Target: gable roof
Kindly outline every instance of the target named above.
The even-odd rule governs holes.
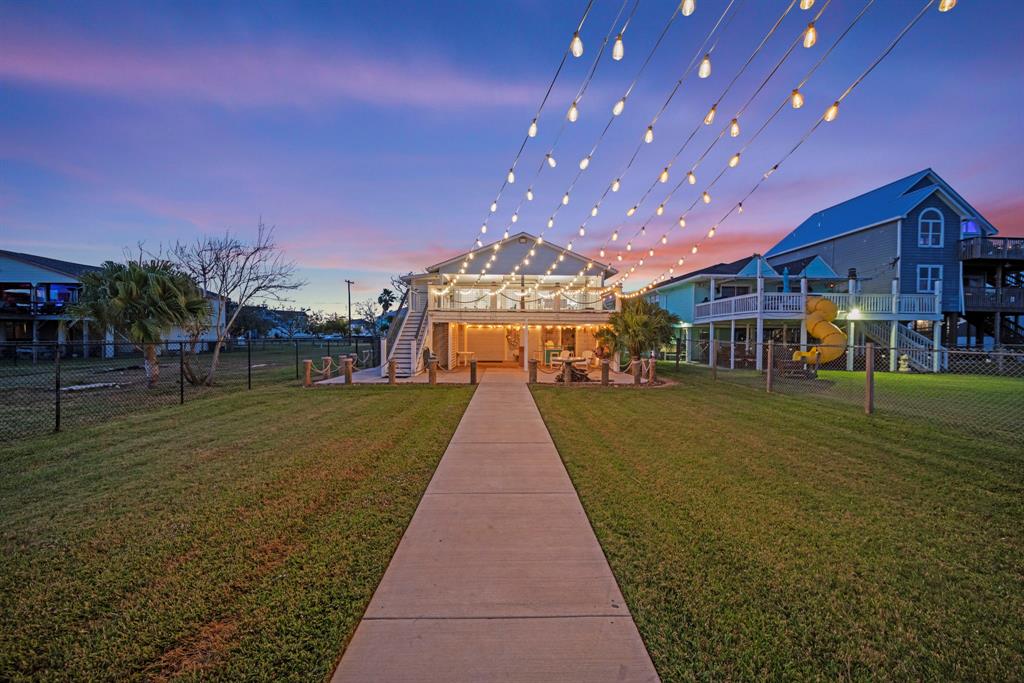
[[[426,268],[426,273],[449,272],[457,272],[461,262],[471,254],[490,254],[496,245],[501,245],[493,270],[495,274],[503,273],[506,269],[511,270],[512,266],[519,263],[531,248],[538,251],[543,250],[547,251],[552,259],[564,254],[566,260],[574,261],[584,267],[589,263],[593,263],[592,272],[597,273],[604,271],[608,277],[619,272],[614,267],[597,261],[575,251],[570,251],[563,247],[544,240],[538,245],[538,237],[526,232],[520,232],[500,239]],[[542,252],[535,256],[530,258],[530,267],[521,268],[519,272],[528,275],[544,273],[551,261],[542,257]],[[559,274],[575,273],[576,268],[566,268]]]
[[[983,232],[988,235],[994,234],[998,231],[939,176],[932,169],[928,168],[813,214],[765,253],[770,257],[892,220],[901,219],[936,191],[962,215],[978,219],[982,224]]]
[[[77,279],[87,272],[99,271],[100,267],[60,260],[36,255],[5,250],[0,250],[0,255],[61,274]]]
[[[720,263],[674,277],[664,281],[651,288],[652,290],[666,287],[703,276],[731,275],[736,276],[740,275],[752,268],[756,269],[757,255],[750,255],[732,262]],[[766,276],[776,274],[772,268],[765,261],[764,265],[770,272],[765,272]]]

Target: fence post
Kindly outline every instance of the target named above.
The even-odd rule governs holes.
[[[601,361],[601,382],[602,386],[607,386],[609,383],[609,373],[610,363],[608,358],[602,358]]]
[[[251,358],[252,341],[248,339],[246,344],[247,352],[247,387],[250,391],[252,387],[252,361],[251,363],[252,357]]]
[[[767,352],[766,386],[766,393],[772,393],[773,385],[774,352],[774,340],[770,340],[768,343]]]
[[[477,361],[474,357],[470,361],[470,383],[473,385],[477,384]]]
[[[436,385],[437,381],[437,375],[436,368],[437,360],[432,358],[427,361],[428,375],[428,380],[431,385]]]
[[[649,385],[653,385],[656,379],[656,358],[653,351],[652,353],[650,361],[649,377],[648,379]]]
[[[538,362],[536,358],[532,358],[528,360],[528,383],[533,384],[537,383],[537,366]]]
[[[874,412],[874,342],[867,342],[866,347],[865,389],[864,406],[865,413],[869,415]]]
[[[642,363],[642,357],[640,357],[636,359],[631,359],[631,363],[633,378],[633,385],[641,385]]]
[[[677,371],[680,365],[680,361],[682,336],[682,330],[680,329],[678,334],[676,338],[676,348],[675,367]]]
[[[55,346],[55,392],[54,396],[55,404],[55,426],[54,431],[59,433],[61,420],[61,405],[60,386],[61,382],[60,375],[60,350],[59,346]]]
[[[397,360],[393,358],[388,361],[388,382],[393,385],[396,384],[396,370]]]
[[[310,387],[312,383],[311,376],[312,364],[312,360],[308,359],[303,361],[304,367],[304,387]]]
[[[711,364],[712,376],[712,380],[717,380],[717,347],[714,338],[711,338],[709,346],[709,351]]]
[[[295,377],[297,381],[300,376],[299,362],[299,358],[298,341],[296,340],[292,343],[294,344],[295,366]]]
[[[184,405],[184,356],[183,358],[184,350],[184,342],[179,342],[179,404]]]
[[[351,385],[353,382],[353,359],[350,357],[346,357],[344,363],[344,371],[345,381],[346,385]]]

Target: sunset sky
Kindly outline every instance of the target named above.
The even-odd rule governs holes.
[[[90,263],[121,257],[122,249],[143,240],[148,247],[227,229],[248,237],[260,218],[271,225],[309,284],[295,302],[315,309],[344,310],[344,279],[355,279],[354,300],[376,295],[391,275],[420,269],[470,247],[579,20],[586,0],[391,2],[368,3],[0,2],[0,247]],[[888,58],[844,101],[838,119],[820,128],[686,266],[690,269],[763,250],[814,211],[926,167],[934,168],[1006,235],[1024,235],[1021,124],[1024,3],[964,0],[944,15],[931,8]],[[682,188],[649,232],[648,242],[670,228],[672,241],[636,279],[654,277],[669,259],[684,252],[786,152],[924,4],[922,0],[878,0],[805,86],[806,107],[786,108],[715,187],[711,204],[691,212],[685,231],[669,227],[862,9],[864,0],[832,0],[817,24],[818,45],[796,48],[741,118],[741,136],[720,142],[697,171],[702,182]],[[738,0],[735,19],[721,30],[710,79],[687,77],[617,194],[611,196],[575,248],[594,255],[613,228],[631,233],[649,210],[627,220],[625,214],[687,137],[788,5],[790,0]],[[724,0],[698,0],[695,14],[676,19],[546,239],[564,245],[632,153],[648,124],[728,3]],[[539,232],[677,5],[667,0],[640,0],[619,63],[602,57],[575,124],[568,124],[556,148],[557,168],[542,170],[515,229]],[[636,0],[596,0],[583,28],[584,55],[565,64],[517,171],[517,183],[504,194],[489,235],[499,235],[565,117],[565,113],[620,9],[628,13]],[[702,126],[654,197],[666,194],[756,88],[825,0],[807,12],[794,8],[725,97],[714,125]]]

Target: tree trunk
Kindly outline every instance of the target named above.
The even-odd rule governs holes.
[[[152,388],[156,385],[159,377],[159,363],[155,344],[149,344],[144,347],[144,366],[148,382],[148,387]]]
[[[224,341],[223,337],[219,337],[216,343],[212,357],[209,371],[206,377],[206,386],[212,386],[213,384],[214,377],[219,361],[219,357]]]

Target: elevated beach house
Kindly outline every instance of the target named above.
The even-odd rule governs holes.
[[[403,278],[410,288],[391,327],[382,358],[396,360],[396,374],[405,377],[423,371],[425,352],[436,357],[441,368],[450,369],[474,359],[480,362],[515,364],[525,368],[530,357],[546,364],[555,353],[579,355],[596,347],[595,334],[619,303],[614,291],[607,290],[604,282],[618,271],[572,250],[570,246],[558,246],[524,231],[453,257]]]

